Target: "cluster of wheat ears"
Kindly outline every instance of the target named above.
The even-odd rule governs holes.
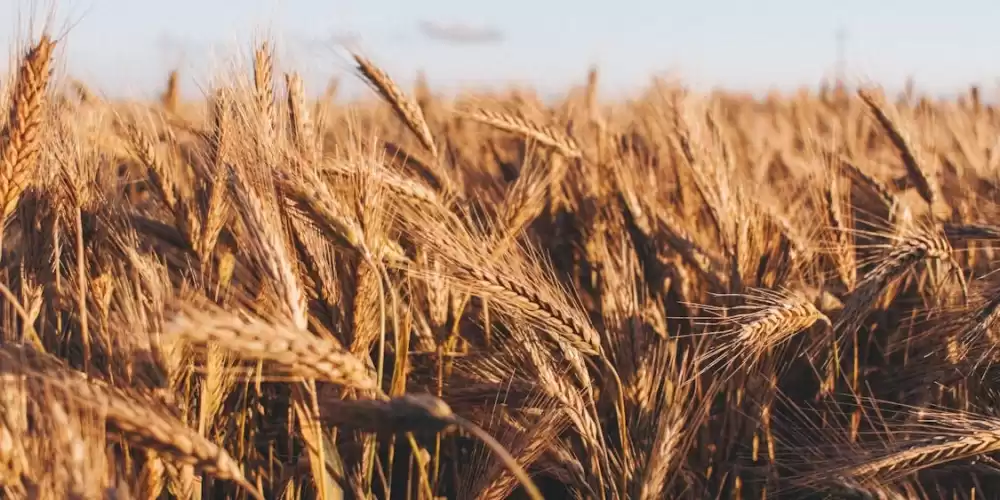
[[[381,99],[334,105],[334,85],[322,99],[307,99],[300,75],[277,72],[271,44],[256,45],[248,73],[219,80],[202,104],[179,100],[174,72],[159,103],[104,100],[78,83],[54,81],[57,41],[42,35],[21,56],[0,102],[0,197],[3,225],[0,271],[0,485],[8,498],[342,498],[455,499],[552,498],[989,498],[1000,473],[1000,424],[992,368],[1000,356],[1000,282],[991,277],[1000,167],[1000,112],[980,101],[977,88],[955,101],[931,101],[908,92],[893,100],[874,88],[849,93],[842,86],[761,100],[725,93],[700,95],[660,80],[629,102],[607,105],[597,100],[598,73],[556,103],[543,103],[527,91],[444,98],[419,82],[411,97],[370,60],[355,54],[356,73]]]

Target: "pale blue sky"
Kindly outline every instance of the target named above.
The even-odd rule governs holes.
[[[552,91],[582,80],[591,62],[599,65],[606,88],[616,92],[643,86],[652,74],[674,72],[695,86],[719,85],[750,90],[811,84],[832,71],[836,52],[835,34],[841,25],[848,31],[846,50],[849,77],[871,79],[897,88],[911,74],[920,87],[944,93],[977,81],[992,89],[1000,74],[1000,2],[984,0],[844,0],[825,2],[782,0],[608,0],[283,0],[0,0],[0,40],[9,49],[28,24],[17,20],[55,3],[59,28],[72,19],[64,55],[71,73],[105,92],[139,94],[157,91],[169,67],[180,65],[188,89],[197,91],[192,79],[205,83],[213,58],[208,55],[224,47],[247,50],[265,29],[277,40],[283,64],[301,70],[312,88],[321,90],[328,75],[348,73],[349,64],[332,40],[351,34],[361,37],[352,43],[398,79],[406,82],[422,67],[433,84],[441,86],[478,85],[514,80]],[[421,23],[474,26],[499,31],[503,39],[482,44],[450,43],[428,36]]]

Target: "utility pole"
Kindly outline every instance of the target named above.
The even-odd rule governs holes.
[[[836,32],[836,50],[835,77],[838,84],[843,85],[846,74],[846,53],[847,31],[842,25]]]

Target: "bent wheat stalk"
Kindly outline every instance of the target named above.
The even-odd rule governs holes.
[[[382,401],[335,401],[327,414],[331,416],[334,424],[342,427],[369,432],[395,432],[418,431],[442,432],[451,427],[458,427],[482,441],[508,468],[521,484],[532,500],[544,500],[541,492],[527,473],[500,443],[477,425],[453,413],[448,405],[436,397],[424,394],[409,394]]]

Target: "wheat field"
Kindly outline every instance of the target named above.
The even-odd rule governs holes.
[[[158,102],[115,101],[57,74],[59,42],[44,34],[27,44],[0,97],[0,200],[3,222],[0,274],[0,480],[5,498],[472,499],[999,498],[1000,401],[993,363],[1000,360],[1000,281],[993,277],[1000,164],[1000,113],[973,88],[956,101],[835,86],[762,99],[722,92],[699,93],[660,79],[627,101],[602,102],[598,70],[552,103],[524,91],[446,97],[422,83],[403,89],[373,60],[354,54],[355,75],[371,87],[370,99],[340,104],[335,81],[319,99],[296,72],[279,71],[271,43],[254,46],[244,72],[218,81],[199,102],[179,98],[177,72],[170,73]]]

